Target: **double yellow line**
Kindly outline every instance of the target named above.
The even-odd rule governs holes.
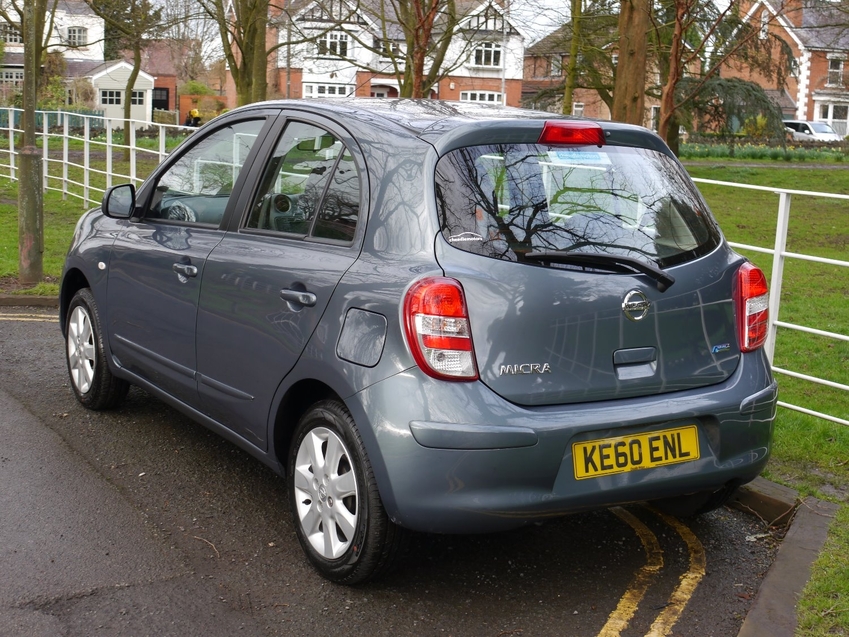
[[[4,313],[0,312],[0,321],[40,322],[45,322],[58,323],[58,316],[43,314],[8,313]]]
[[[597,637],[617,637],[627,628],[647,590],[663,567],[663,552],[656,536],[644,523],[631,513],[617,506],[610,511],[633,528],[643,545],[647,557],[646,564],[639,569],[617,606],[611,613],[605,625],[599,633]],[[654,621],[645,637],[665,637],[669,635],[705,573],[705,551],[699,540],[690,529],[675,518],[652,509],[653,513],[658,516],[668,525],[676,530],[688,547],[690,559],[689,569],[681,577],[678,585],[672,593],[662,611]]]

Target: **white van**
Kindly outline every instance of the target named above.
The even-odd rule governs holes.
[[[807,141],[837,142],[842,141],[842,137],[836,133],[832,127],[826,122],[801,121],[797,120],[785,120],[784,123],[787,133],[792,133],[794,140]]]

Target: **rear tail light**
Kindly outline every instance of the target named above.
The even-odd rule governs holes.
[[[768,287],[765,275],[759,268],[747,262],[738,269],[734,294],[737,318],[738,337],[740,348],[743,352],[751,352],[762,346],[766,339],[768,331]]]
[[[470,324],[463,291],[458,281],[443,277],[429,277],[416,282],[408,291],[404,300],[404,317],[407,340],[417,365],[427,374],[435,378],[449,380],[477,380],[478,374],[472,343]]]
[[[560,120],[558,121],[546,121],[538,140],[538,144],[559,145],[589,145],[602,146],[605,142],[603,129],[598,123],[578,120]]]

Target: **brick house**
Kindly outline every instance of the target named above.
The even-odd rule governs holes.
[[[841,136],[847,136],[849,120],[849,88],[847,84],[846,67],[849,60],[849,16],[828,0],[792,0],[782,5],[770,0],[759,0],[750,5],[746,13],[747,19],[761,29],[761,38],[771,34],[780,38],[790,46],[794,60],[793,72],[787,77],[785,86],[777,86],[749,69],[729,66],[723,72],[723,76],[734,76],[755,81],[765,89],[777,92],[786,119],[793,119],[828,122]]]
[[[522,103],[525,107],[560,112],[571,44],[571,27],[567,23],[527,48],[524,60],[524,80],[522,90]],[[576,87],[573,92],[571,115],[610,121],[611,117],[610,109],[598,89]],[[612,95],[613,78],[612,72],[617,60],[618,36],[615,31],[608,31],[602,42],[596,42],[595,47],[609,52],[607,64],[600,59],[595,66],[596,77],[591,80],[604,87]],[[643,125],[656,130],[659,112],[658,100],[646,95]],[[646,81],[659,84],[659,74],[655,71]]]
[[[48,51],[62,53],[68,68],[68,77],[74,77],[83,75],[104,61],[104,22],[88,6],[83,0],[57,0],[52,28],[48,38]],[[0,92],[8,95],[19,91],[23,85],[24,67],[24,50],[23,37],[20,24],[0,21],[0,40],[3,44],[3,57],[0,63]]]
[[[394,73],[386,72],[392,68],[392,58],[403,62],[402,53],[406,46],[402,30],[398,25],[388,20],[383,24],[374,16],[378,15],[376,2],[348,6],[344,1],[327,3],[305,0],[292,6],[292,31],[315,36],[310,42],[292,36],[286,23],[269,29],[269,44],[283,44],[269,63],[268,75],[269,97],[306,98],[350,96],[394,97],[399,94],[399,83]],[[432,88],[431,97],[449,100],[461,100],[520,105],[525,34],[507,18],[503,7],[488,0],[458,1],[457,10],[464,17],[453,35],[444,66],[451,71]],[[236,94],[232,79],[228,72],[227,85],[228,106],[235,106]]]

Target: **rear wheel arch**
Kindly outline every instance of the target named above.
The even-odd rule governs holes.
[[[297,382],[288,389],[277,408],[274,421],[273,440],[273,452],[281,468],[285,468],[287,461],[290,445],[295,428],[303,414],[313,405],[323,400],[332,399],[344,402],[332,388],[318,380],[312,379],[304,379]]]

